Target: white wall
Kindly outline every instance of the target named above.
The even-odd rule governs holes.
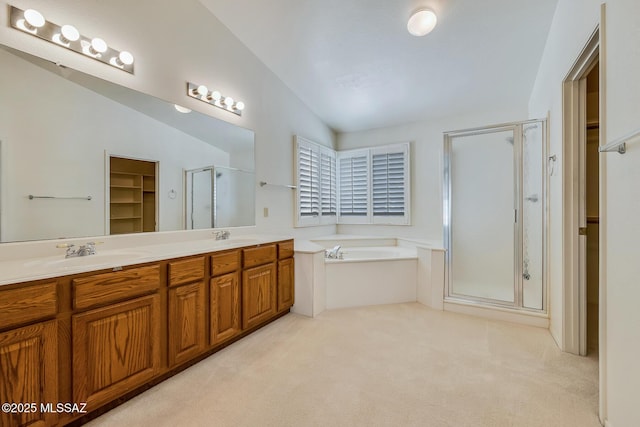
[[[612,427],[640,426],[640,413],[638,409],[638,390],[640,386],[640,367],[637,356],[640,352],[640,288],[638,284],[640,269],[638,243],[640,239],[640,184],[640,140],[629,145],[627,153],[623,157],[615,153],[600,154],[603,183],[601,190],[601,222],[605,239],[601,242],[606,292],[600,297],[606,306],[606,337],[601,337],[606,349],[606,358],[601,386],[605,399],[604,417]],[[605,66],[606,110],[606,142],[612,141],[640,128],[638,113],[640,101],[640,26],[637,19],[640,14],[640,3],[636,0],[609,0],[607,4],[606,35],[606,57],[600,57]],[[538,115],[549,110],[551,114],[551,154],[556,154],[562,165],[562,82],[599,21],[600,0],[559,0],[558,6],[536,82],[530,101],[530,114]],[[551,330],[558,341],[562,342],[562,170],[556,167],[557,173],[551,179]]]
[[[105,149],[111,155],[130,157],[159,162],[159,188],[157,193],[159,208],[159,231],[182,229],[183,218],[182,193],[182,170],[213,164],[228,165],[229,154],[211,145],[32,64],[0,49],[0,94],[0,138],[3,142],[3,161],[1,172],[6,183],[2,193],[3,221],[2,241],[31,240],[35,239],[102,235],[105,229]],[[92,200],[28,200],[27,194],[64,197],[92,196]],[[172,189],[176,191],[177,197],[170,199],[167,193]]]
[[[22,9],[37,8],[49,20],[59,24],[72,23],[86,36],[100,36],[116,49],[132,51],[136,59],[134,76],[15,30],[6,25],[0,26],[0,43],[31,53],[122,85],[227,121],[255,131],[256,179],[274,183],[290,184],[293,179],[293,159],[292,136],[297,133],[325,145],[333,146],[335,137],[332,131],[305,105],[221,23],[196,0],[171,1],[167,0],[154,0],[93,2],[30,0],[17,0],[10,3]],[[256,230],[260,232],[283,232],[299,236],[334,233],[334,226],[293,231],[293,192],[284,188],[256,186]],[[187,97],[185,93],[186,80],[205,84],[244,102],[247,106],[242,118]],[[1,1],[0,6],[0,21],[8,22],[8,2]],[[262,217],[263,207],[269,207],[269,218]]]
[[[339,233],[406,237],[442,241],[443,237],[442,200],[443,158],[443,132],[471,128],[527,119],[526,99],[522,101],[522,108],[506,110],[499,105],[491,105],[491,100],[487,100],[487,108],[472,115],[441,118],[391,127],[358,132],[338,134],[338,149],[343,150],[411,141],[411,226],[349,225],[338,225]]]

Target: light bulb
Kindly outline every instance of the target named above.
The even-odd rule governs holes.
[[[122,65],[130,65],[134,62],[134,58],[132,54],[131,53],[126,51],[122,51],[118,56],[117,62],[118,61],[122,63]]]
[[[54,35],[52,38],[53,41],[66,47],[69,47],[70,43],[76,41],[81,37],[78,31],[74,26],[70,25],[63,25],[61,28],[60,33]]]
[[[420,9],[412,14],[408,21],[407,28],[410,34],[417,36],[423,36],[431,32],[435,27],[437,23],[437,16],[432,10],[428,9]]]
[[[206,86],[202,85],[199,85],[196,90],[197,94],[204,97],[207,96],[208,92],[208,88]]]
[[[185,107],[181,106],[177,104],[174,104],[175,109],[179,112],[182,113],[187,114],[185,113],[190,113],[192,110]]]
[[[244,110],[245,106],[245,104],[243,102],[239,101],[237,102],[236,103],[235,108],[239,111],[240,111]]]
[[[61,42],[65,43],[69,43],[78,40],[80,36],[79,32],[74,26],[70,25],[63,25],[61,28]]]
[[[233,98],[229,97],[226,97],[223,102],[227,107],[231,107],[232,106],[234,102]]]
[[[25,27],[30,30],[33,31],[41,27],[45,24],[45,19],[41,13],[33,9],[28,9],[24,11]]]
[[[213,91],[211,94],[211,98],[215,101],[220,101],[220,100],[222,97],[221,93],[218,91]]]
[[[92,55],[97,56],[107,51],[108,46],[107,45],[105,41],[100,38],[95,38],[91,40],[91,44],[89,50]]]

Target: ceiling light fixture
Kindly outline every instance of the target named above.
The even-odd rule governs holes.
[[[41,13],[33,9],[23,10],[10,6],[10,26],[21,31],[97,60],[133,74],[134,69],[133,65],[134,59],[131,53],[124,51],[120,52],[110,47],[100,38],[89,38],[81,35],[79,31],[72,25],[66,25],[60,26],[45,19]]]
[[[52,38],[53,41],[66,47],[69,47],[72,42],[79,40],[80,36],[79,32],[74,26],[70,25],[63,25],[60,30],[60,32],[55,34]]]
[[[241,117],[242,112],[245,108],[245,104],[240,101],[236,101],[231,97],[225,97],[218,90],[211,91],[205,86],[187,82],[187,95],[206,103],[231,112]]]
[[[181,106],[177,104],[174,104],[175,109],[179,112],[185,114],[190,113],[192,110],[185,107]]]
[[[409,33],[415,36],[424,36],[431,32],[435,27],[437,23],[437,18],[436,13],[429,9],[423,8],[419,9],[412,14],[408,21],[407,26]]]

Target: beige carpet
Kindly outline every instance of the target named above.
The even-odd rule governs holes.
[[[597,415],[597,359],[569,355],[559,351],[547,330],[493,321],[452,313],[434,311],[416,303],[328,311],[313,319],[291,314],[260,330],[88,424],[93,427],[164,426],[444,426],[458,427],[541,426],[584,427],[599,426]]]

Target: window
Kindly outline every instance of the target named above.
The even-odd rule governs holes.
[[[338,152],[339,182],[339,210],[338,223],[351,224],[387,224],[408,225],[410,217],[409,212],[409,143],[367,149]]]
[[[296,216],[296,226],[305,226],[327,224],[336,223],[337,207],[336,162],[335,150],[319,145],[300,137],[295,136],[297,181]]]
[[[296,136],[295,141],[295,151],[297,178],[296,227],[339,223],[346,224],[385,224],[408,225],[410,217],[409,196],[409,143],[338,152]]]
[[[362,222],[362,218],[366,219],[369,214],[369,192],[368,188],[369,176],[369,155],[368,150],[358,150],[338,153],[339,159],[340,205],[339,210],[341,222],[350,223],[358,223]],[[354,217],[352,220],[347,217]]]

